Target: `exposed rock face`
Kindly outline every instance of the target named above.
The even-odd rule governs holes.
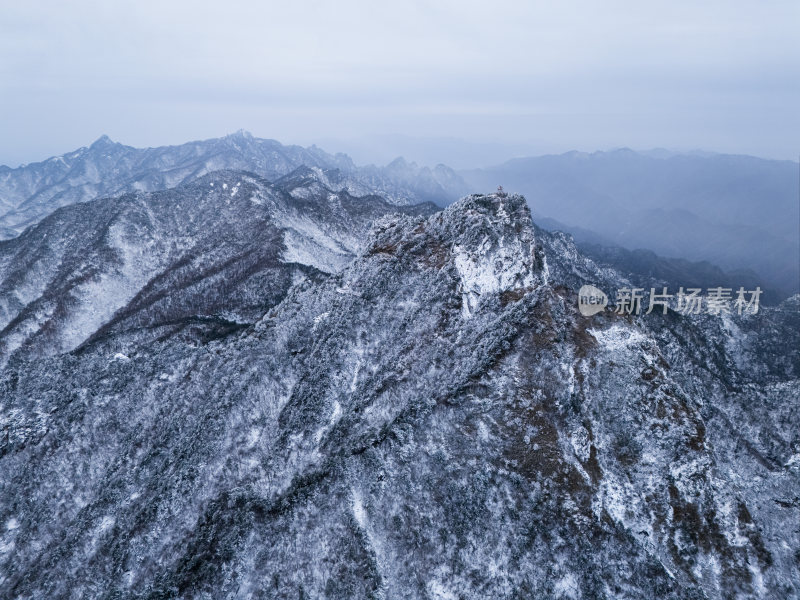
[[[800,237],[797,225],[800,220],[798,165],[796,161],[779,161],[739,155],[680,153],[664,155],[621,149],[604,152],[569,152],[564,154],[514,159],[496,167],[459,172],[474,189],[493,189],[498,182],[526,194],[536,213],[561,221],[550,226],[573,233],[580,246],[595,256],[624,264],[632,261],[668,272],[677,269],[683,282],[700,266],[703,285],[722,285],[724,274],[708,272],[711,265],[692,265],[639,253],[628,254],[607,248],[614,245],[633,251],[645,248],[663,257],[678,257],[692,261],[708,261],[731,273],[737,285],[743,285],[743,269],[753,269],[762,288],[771,288],[782,299],[800,292]],[[719,283],[709,284],[709,276]]]
[[[72,352],[16,355],[0,376],[3,432],[0,466],[0,593],[5,597],[370,598],[685,598],[792,597],[800,593],[800,470],[798,298],[750,317],[618,316],[606,311],[587,319],[578,314],[574,289],[587,282],[606,290],[624,286],[624,279],[579,255],[568,237],[537,230],[522,196],[470,196],[435,214],[380,215],[368,235],[331,235],[317,212],[332,206],[313,194],[291,194],[312,204],[305,208],[248,181],[272,208],[256,228],[273,231],[255,244],[270,248],[269,269],[298,249],[287,233],[291,227],[322,248],[333,238],[354,256],[345,267],[305,264],[285,287],[253,285],[245,297],[228,294],[229,310],[264,308],[260,317],[206,337],[165,328],[155,337],[130,316],[135,299],[116,312],[103,331]],[[168,287],[191,313],[184,287]],[[253,191],[242,182],[238,193],[248,198]],[[240,206],[243,221],[255,218]]]

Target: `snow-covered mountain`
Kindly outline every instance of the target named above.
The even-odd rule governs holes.
[[[301,166],[340,171],[337,177],[340,186],[355,195],[378,193],[393,204],[406,205],[430,201],[445,205],[464,193],[467,185],[450,169],[441,165],[432,170],[399,160],[386,167],[367,166],[359,168],[344,154],[331,155],[316,147],[285,146],[276,141],[256,138],[243,130],[223,138],[192,142],[176,146],[139,149],[115,143],[105,135],[89,146],[61,156],[15,168],[0,166],[0,239],[11,238],[60,207],[101,197],[137,191],[153,191],[171,188],[213,171],[225,169],[249,171],[271,181],[287,174]]]
[[[704,153],[635,152],[627,148],[613,151],[587,153],[579,152],[515,159],[494,167],[459,172],[474,189],[492,190],[500,183],[527,196],[536,215],[548,217],[567,225],[578,241],[586,241],[590,235],[604,244],[631,249],[648,249],[662,256],[709,262],[727,270],[751,269],[757,273],[762,285],[778,291],[783,298],[800,292],[800,233],[798,229],[800,214],[797,162],[762,159],[758,157]]]
[[[0,596],[13,598],[788,598],[800,595],[800,355],[798,296],[753,315],[619,315],[608,310],[587,319],[577,312],[576,290],[586,282],[611,291],[631,282],[581,255],[568,236],[538,229],[522,196],[472,195],[434,213],[430,206],[409,207],[404,215],[377,197],[355,198],[337,190],[333,174],[304,168],[272,185],[244,173],[215,173],[167,192],[141,193],[61,209],[15,240],[0,244],[5,364],[0,380]]]
[[[174,332],[183,329],[234,329],[258,318],[271,306],[278,303],[292,284],[317,270],[332,274],[345,266],[363,244],[363,237],[374,218],[389,211],[431,212],[436,206],[395,207],[377,196],[354,198],[346,191],[325,187],[334,174],[302,167],[272,185],[254,175],[230,171],[215,172],[168,191],[131,193],[117,198],[74,204],[59,210],[17,238],[0,243],[0,364],[20,353],[41,356],[73,350],[94,335],[109,335],[125,327]]]

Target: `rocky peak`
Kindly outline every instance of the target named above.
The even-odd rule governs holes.
[[[429,170],[412,165],[399,168],[356,167],[350,158],[343,154],[331,155],[314,146],[307,148],[282,144],[274,140],[257,138],[241,130],[225,137],[173,146],[138,149],[115,142],[104,135],[88,147],[42,162],[4,170],[0,188],[0,239],[14,236],[60,207],[101,197],[116,196],[128,191],[154,191],[172,188],[207,173],[224,169],[245,170],[273,181],[304,165],[322,170],[327,178],[326,187],[349,191],[353,196],[380,195],[392,204],[406,206],[428,201],[443,205],[463,194],[463,181],[453,172],[445,174],[437,170],[443,181],[436,183]],[[70,177],[63,175],[71,170]]]
[[[235,132],[227,135],[226,138],[239,139],[249,139],[247,140],[253,139],[253,135],[250,132],[243,129],[240,129]]]
[[[375,228],[368,252],[417,257],[423,264],[440,269],[450,267],[457,275],[462,302],[462,315],[467,318],[489,297],[519,298],[543,281],[543,256],[537,251],[531,215],[523,196],[490,194],[467,196],[422,222],[411,222],[410,218],[385,217]]]
[[[393,160],[386,166],[387,170],[400,172],[404,172],[409,170],[415,167],[416,165],[412,163],[408,163],[403,156],[398,156]]]
[[[108,136],[104,134],[92,143],[90,147],[91,150],[102,150],[115,147],[119,145],[115,142]]]

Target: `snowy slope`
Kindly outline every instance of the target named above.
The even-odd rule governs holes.
[[[609,290],[626,282],[580,255],[568,237],[536,229],[522,196],[469,196],[432,215],[383,213],[368,232],[338,236],[352,225],[330,220],[343,209],[358,223],[340,191],[311,203],[299,186],[280,193],[229,173],[201,181],[185,193],[205,198],[205,187],[227,187],[206,197],[229,218],[255,219],[247,204],[282,215],[262,222],[317,245],[285,247],[278,258],[331,257],[343,246],[353,256],[341,270],[299,265],[287,288],[260,286],[276,299],[254,320],[205,338],[165,329],[155,339],[129,320],[112,335],[94,336],[77,351],[34,359],[21,354],[0,373],[0,444],[0,596],[47,598],[791,598],[800,594],[800,511],[798,297],[749,317],[619,316],[607,311],[588,319],[577,313],[575,289],[587,281]],[[188,227],[194,211],[182,203],[184,217],[170,227]],[[35,282],[21,289],[35,297]],[[230,310],[243,301],[232,294]]]
[[[299,278],[342,270],[363,243],[360,238],[379,214],[400,209],[375,196],[355,199],[345,191],[334,192],[312,177],[304,187],[282,188],[246,173],[217,172],[169,191],[129,194],[116,199],[77,204],[61,209],[18,238],[0,244],[0,363],[17,353],[38,356],[73,350],[94,335],[107,335],[122,328],[185,328],[187,319],[207,319],[206,326],[228,328],[256,320]],[[433,209],[429,205],[401,209],[423,214]],[[307,190],[302,201],[290,196],[301,189]]]

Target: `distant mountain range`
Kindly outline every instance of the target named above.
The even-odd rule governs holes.
[[[370,166],[358,167],[344,154],[329,154],[316,147],[285,146],[276,141],[256,138],[243,130],[222,138],[191,142],[182,145],[140,149],[115,143],[105,135],[89,146],[45,161],[12,168],[0,166],[0,239],[11,239],[61,206],[136,191],[153,191],[171,188],[211,172],[226,169],[247,171],[272,182],[301,166],[339,171],[331,176],[341,188],[359,196],[378,192],[392,204],[407,205],[430,201],[446,205],[469,191],[465,183],[454,171],[443,165],[430,169],[399,159],[384,167]]]
[[[767,160],[746,156],[693,153],[677,154],[660,151],[642,153],[623,149],[609,152],[583,153],[578,152],[512,160],[495,167],[458,172],[475,190],[492,190],[499,184],[526,195],[536,218],[543,216],[558,220],[579,240],[632,249],[649,249],[663,256],[710,262],[729,270],[752,269],[763,279],[764,285],[776,289],[784,296],[797,292],[800,287],[800,195],[798,188],[798,164],[790,161]]]
[[[220,169],[242,170],[273,182],[300,168],[314,169],[313,178],[321,178],[327,188],[357,196],[378,194],[391,204],[402,206],[431,201],[443,207],[469,192],[494,190],[498,184],[525,194],[536,217],[544,227],[570,232],[584,251],[603,262],[593,247],[614,247],[630,250],[646,249],[664,257],[712,263],[730,273],[730,277],[712,277],[705,285],[761,285],[774,301],[800,291],[800,244],[797,163],[703,153],[677,154],[665,151],[636,152],[626,149],[588,154],[578,152],[512,160],[495,167],[457,172],[442,164],[430,169],[398,158],[384,166],[357,166],[345,153],[330,154],[317,147],[288,146],[241,131],[221,138],[164,147],[139,149],[116,143],[104,136],[90,146],[55,158],[15,168],[0,167],[0,239],[11,239],[61,206],[132,192],[169,189]],[[691,272],[711,275],[712,271],[692,267]],[[630,256],[615,252],[616,261]],[[684,272],[681,265],[672,274]]]

